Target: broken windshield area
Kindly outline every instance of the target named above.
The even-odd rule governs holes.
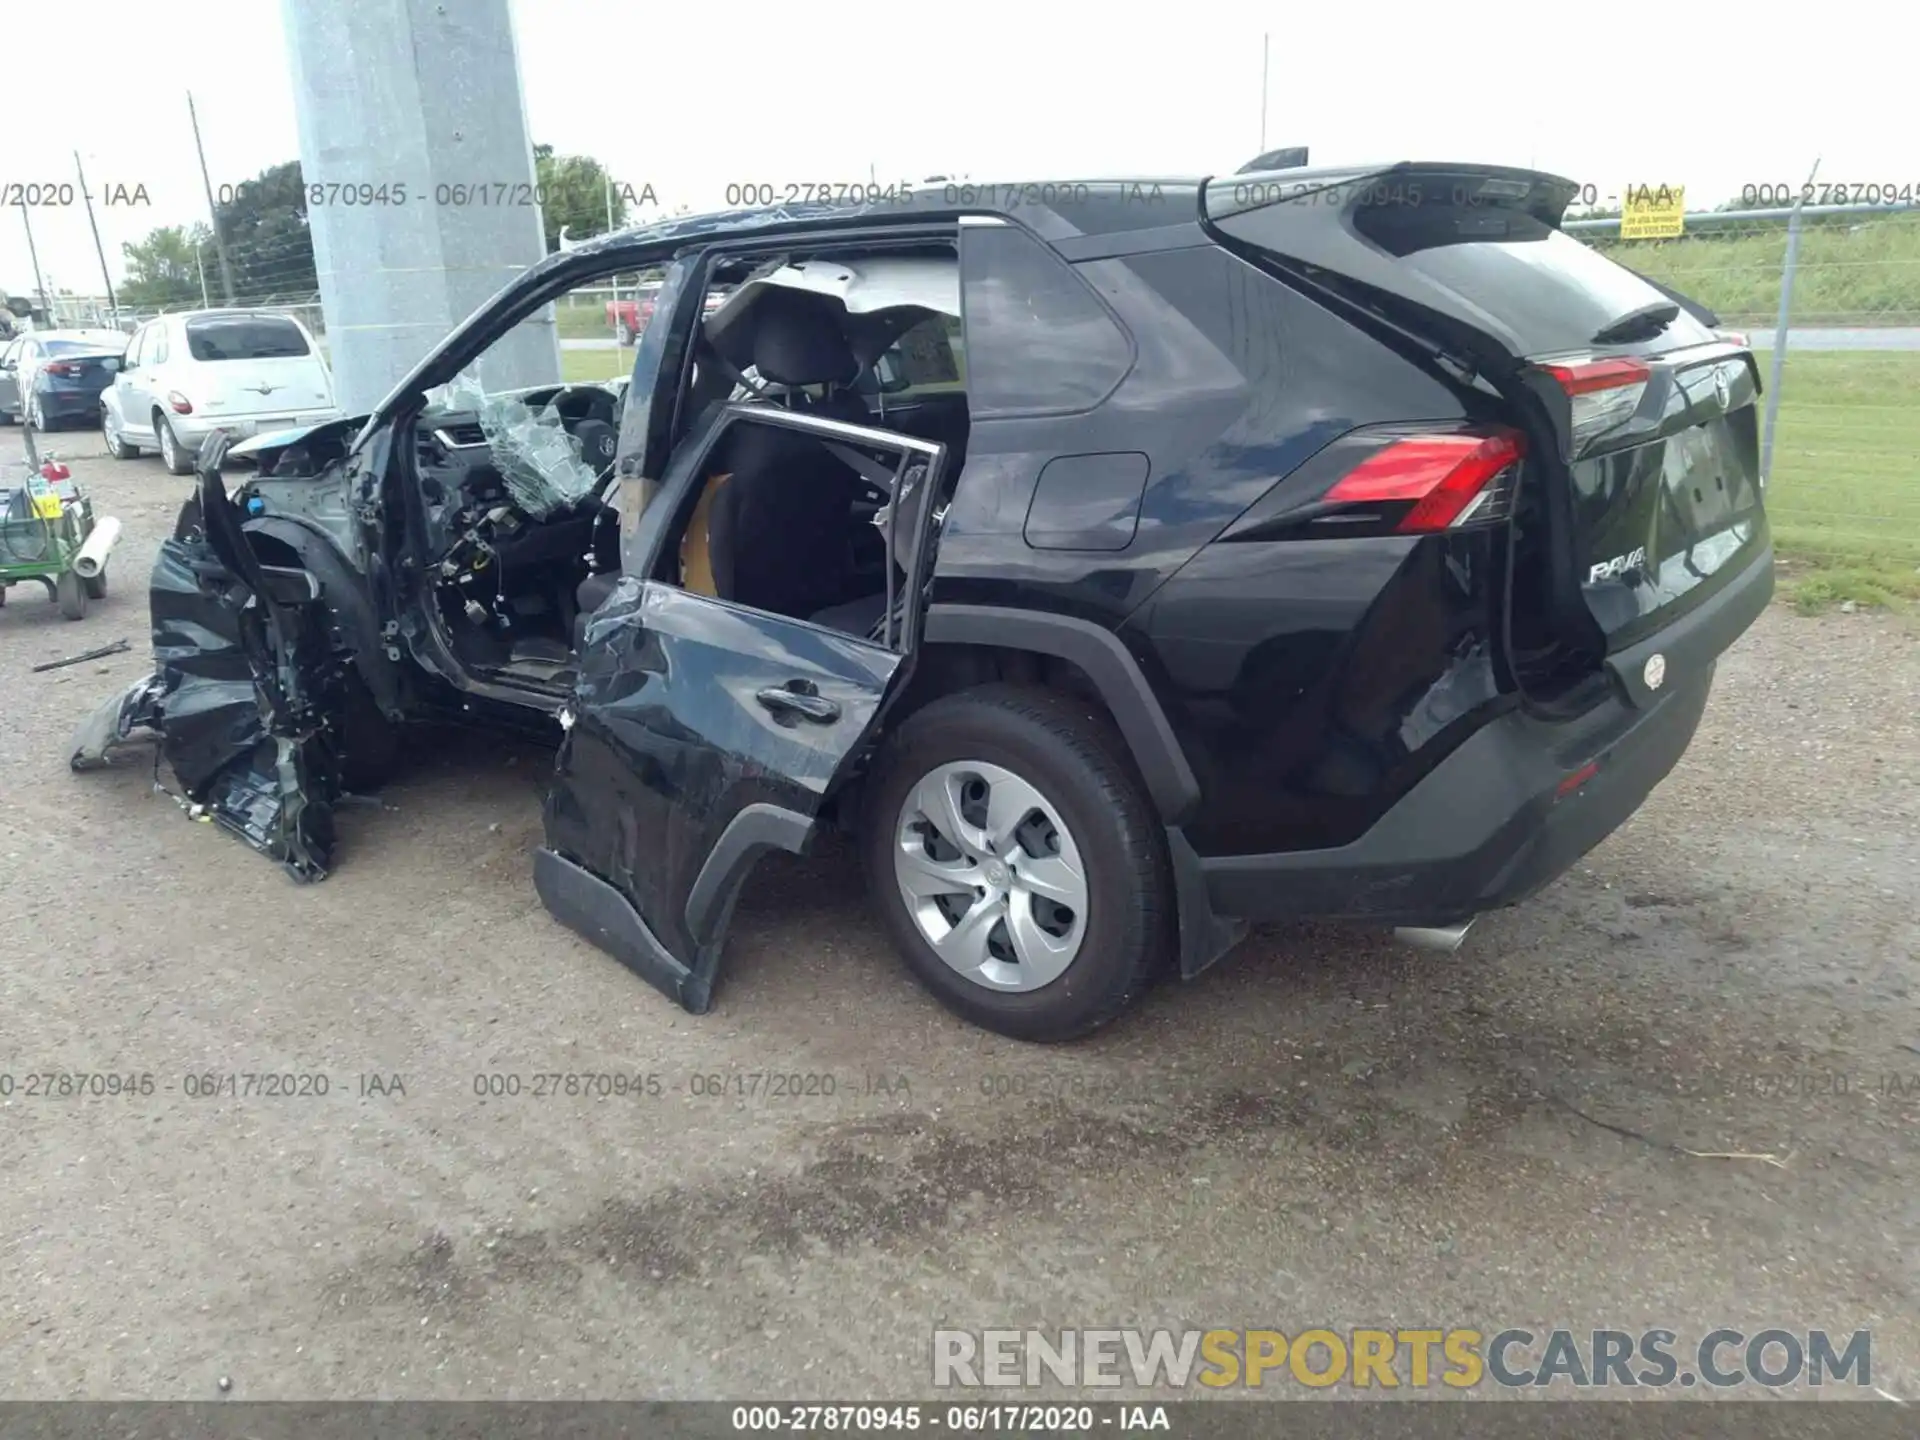
[[[514,505],[532,519],[544,519],[577,505],[594,491],[600,472],[584,457],[581,438],[571,430],[560,408],[555,382],[488,393],[482,378],[485,356],[451,382],[428,393],[429,415],[471,416]]]

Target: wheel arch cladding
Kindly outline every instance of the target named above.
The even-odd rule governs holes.
[[[1094,683],[1120,731],[1163,823],[1176,826],[1192,812],[1200,799],[1196,776],[1166,715],[1137,661],[1116,634],[1093,622],[1073,617],[1001,607],[938,603],[929,608],[922,638],[931,643],[969,644],[1026,650],[1067,660],[1080,668]]]

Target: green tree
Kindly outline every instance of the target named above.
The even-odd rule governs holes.
[[[120,302],[132,308],[177,308],[196,304],[201,300],[200,271],[196,256],[197,247],[211,245],[211,236],[205,224],[188,227],[161,227],[150,232],[142,241],[122,243],[127,275],[119,290]]]
[[[541,198],[547,252],[557,251],[559,233],[564,226],[571,242],[608,232],[608,174],[604,167],[590,156],[556,155],[551,145],[534,146],[536,178]],[[628,202],[627,187],[616,184],[612,187],[613,229],[623,228],[627,220]]]
[[[236,302],[304,299],[317,289],[317,273],[308,225],[307,194],[298,160],[269,168],[229,190],[223,187],[216,215],[232,266]]]

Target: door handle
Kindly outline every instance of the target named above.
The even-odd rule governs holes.
[[[793,680],[782,686],[767,687],[756,692],[755,698],[765,708],[777,715],[791,714],[821,724],[832,723],[840,718],[841,708],[836,702],[819,695],[811,681]]]

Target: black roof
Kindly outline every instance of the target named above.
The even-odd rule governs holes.
[[[587,260],[595,266],[628,250],[651,249],[667,241],[745,238],[774,233],[803,234],[861,222],[913,224],[972,216],[996,216],[1020,222],[1049,240],[1161,227],[1198,219],[1201,178],[1187,176],[1040,182],[928,182],[869,197],[850,186],[848,198],[797,198],[794,202],[671,218],[594,237],[542,263],[542,268],[560,260]]]

